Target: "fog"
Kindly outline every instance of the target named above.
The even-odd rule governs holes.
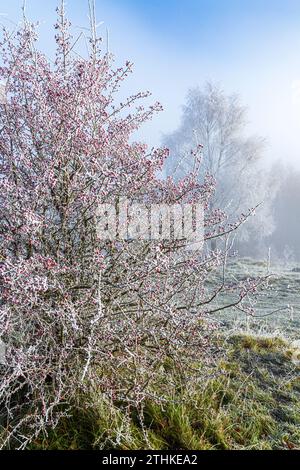
[[[207,29],[202,33],[196,27],[193,34],[185,32],[187,25],[180,22],[178,17],[178,25],[175,31],[166,29],[165,33],[158,32],[154,24],[136,16],[132,16],[122,8],[108,8],[108,2],[100,2],[105,8],[100,16],[110,27],[110,46],[119,59],[128,57],[135,62],[135,72],[128,86],[134,89],[146,88],[152,91],[154,99],[158,99],[164,105],[164,113],[155,119],[151,125],[144,129],[143,136],[150,143],[160,144],[162,134],[170,132],[177,127],[187,91],[190,87],[201,86],[207,80],[219,82],[227,93],[239,93],[244,104],[249,107],[249,131],[264,136],[269,143],[264,156],[268,163],[281,159],[300,168],[300,146],[298,137],[300,132],[300,60],[299,56],[300,36],[300,14],[298,29],[290,24],[284,31],[282,23],[277,30],[277,20],[263,25],[259,18],[250,18],[243,17],[239,25],[234,25],[228,20],[221,27],[221,31],[216,31],[214,24],[215,18],[210,18],[212,29]],[[205,22],[204,15],[197,11],[201,23]]]
[[[256,16],[251,16],[248,2],[242,2],[245,10],[239,19],[234,17],[236,6],[232,6],[227,13],[215,11],[206,17],[207,12],[195,7],[195,2],[187,2],[185,16],[181,20],[180,11],[171,13],[166,10],[154,13],[148,17],[143,16],[136,10],[125,9],[124,2],[112,2],[102,1],[98,8],[98,16],[110,30],[110,47],[119,59],[131,58],[135,64],[135,72],[127,87],[133,89],[147,88],[152,91],[154,99],[161,101],[165,111],[148,127],[144,129],[143,136],[150,143],[160,144],[162,134],[170,132],[177,127],[187,91],[190,87],[201,86],[207,80],[219,82],[227,93],[238,93],[249,110],[249,130],[265,137],[269,144],[266,150],[266,161],[271,162],[276,161],[280,158],[300,168],[300,146],[298,137],[300,130],[300,60],[299,56],[300,36],[300,14],[297,25],[292,18],[285,18],[285,11],[283,5],[278,13],[282,15],[281,21],[276,15],[270,16],[276,8],[275,2],[264,2],[270,5],[265,17],[260,18],[256,8]],[[166,24],[164,30],[157,24],[158,14],[163,15]],[[290,14],[289,5],[286,1],[286,15]],[[188,31],[189,20],[193,31]]]

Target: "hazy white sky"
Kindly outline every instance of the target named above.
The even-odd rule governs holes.
[[[129,58],[135,62],[135,73],[124,87],[126,92],[148,89],[153,92],[153,99],[159,100],[166,110],[144,129],[143,138],[152,145],[159,145],[161,134],[175,129],[180,120],[181,106],[184,102],[186,92],[189,87],[202,84],[207,79],[219,82],[228,93],[240,93],[243,103],[249,106],[249,130],[266,137],[269,143],[266,159],[275,161],[279,158],[300,166],[300,0],[179,0],[97,0],[97,19],[105,22],[100,29],[105,35],[105,27],[109,27],[110,49],[117,55],[117,63]],[[52,51],[50,29],[55,19],[56,0],[27,0],[28,17],[41,20],[41,43],[44,50]],[[87,21],[87,0],[68,0],[67,8],[75,26],[85,25]],[[0,13],[7,15],[2,17],[2,22],[19,21],[22,0],[0,1]]]

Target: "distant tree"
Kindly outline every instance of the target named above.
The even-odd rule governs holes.
[[[264,138],[245,135],[246,123],[246,108],[241,105],[239,97],[235,95],[227,96],[220,87],[209,82],[202,89],[198,88],[190,89],[188,93],[186,103],[183,108],[183,113],[181,123],[178,129],[173,133],[164,137],[163,142],[170,150],[170,156],[166,166],[166,173],[181,177],[192,169],[193,163],[191,156],[191,149],[197,144],[201,144],[203,148],[203,157],[200,175],[202,179],[207,172],[216,179],[216,191],[211,200],[211,206],[220,208],[228,214],[230,220],[240,212],[263,203],[258,212],[260,215],[247,222],[240,233],[240,238],[246,240],[251,232],[255,231],[257,237],[263,238],[272,231],[273,227],[270,211],[270,201],[272,200],[268,178],[260,164],[265,144]]]

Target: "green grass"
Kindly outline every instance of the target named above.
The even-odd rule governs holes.
[[[30,445],[34,449],[171,449],[191,449],[195,450],[220,449],[300,449],[300,369],[292,363],[288,344],[278,338],[265,338],[242,335],[238,335],[227,338],[224,348],[224,353],[214,368],[209,371],[209,378],[199,376],[199,383],[193,387],[179,383],[178,390],[174,396],[168,396],[162,391],[161,402],[149,399],[139,411],[123,403],[118,406],[106,400],[94,391],[87,397],[80,397],[81,406],[74,406],[72,417],[61,420],[56,429],[41,437]],[[176,371],[169,364],[165,371],[172,379],[177,378]]]

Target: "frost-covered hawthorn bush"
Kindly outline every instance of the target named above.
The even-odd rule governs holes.
[[[6,347],[6,363],[0,366],[0,407],[1,445],[23,448],[42,431],[55,426],[61,416],[72,412],[71,405],[80,392],[90,387],[107,397],[128,405],[141,406],[148,393],[155,397],[155,384],[165,363],[171,361],[187,380],[193,378],[192,358],[208,355],[212,313],[231,306],[217,301],[223,294],[231,291],[231,305],[242,310],[248,309],[246,299],[261,280],[227,284],[224,273],[218,285],[212,287],[207,281],[212,271],[223,265],[228,254],[228,236],[245,218],[228,227],[221,211],[208,212],[209,199],[215,187],[209,175],[200,184],[198,180],[199,148],[190,156],[196,160],[193,172],[178,182],[157,177],[169,152],[165,149],[151,149],[134,139],[135,131],[162,108],[158,104],[145,108],[138,103],[149,93],[138,93],[119,104],[117,98],[120,85],[133,68],[130,62],[115,69],[112,56],[101,52],[93,21],[89,41],[90,53],[84,58],[77,53],[63,5],[58,9],[56,29],[56,54],[54,63],[36,48],[36,27],[27,21],[14,33],[4,29],[2,33],[0,78],[5,87],[5,98],[0,105],[0,234],[1,246],[0,279],[1,283],[0,336]],[[205,241],[217,236],[224,241],[224,250],[187,251],[184,240],[139,241],[132,239],[100,240],[97,230],[97,207],[104,203],[116,204],[124,196],[132,202],[176,204],[201,202],[205,208]]]

